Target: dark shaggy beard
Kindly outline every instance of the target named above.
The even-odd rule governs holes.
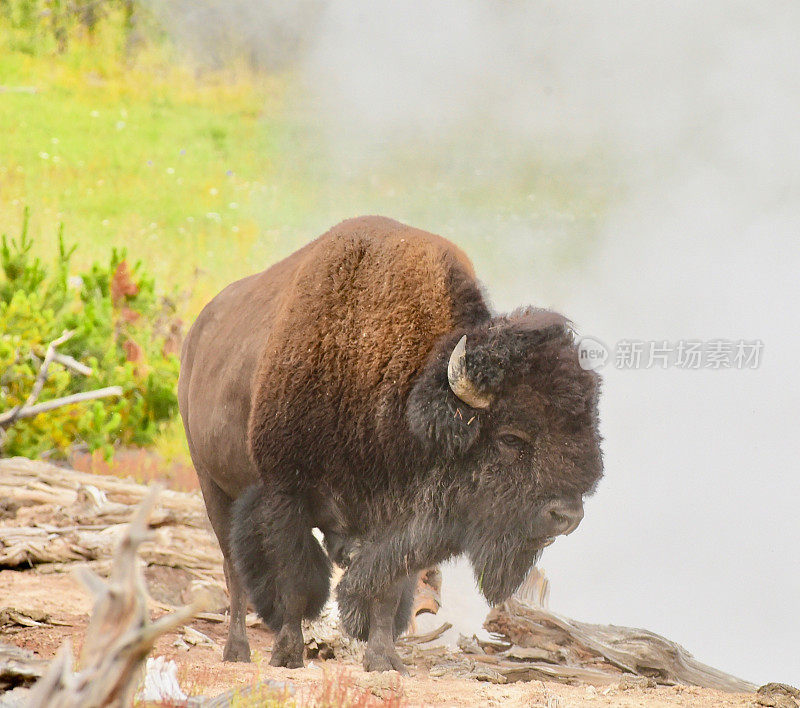
[[[479,589],[489,603],[495,605],[510,597],[520,586],[530,570],[541,557],[541,549],[534,540],[521,535],[487,533],[486,529],[474,528],[468,535],[466,542],[466,551],[471,563]]]

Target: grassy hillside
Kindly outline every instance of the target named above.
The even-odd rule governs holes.
[[[168,45],[147,46],[129,61],[122,50],[120,25],[109,19],[90,37],[75,36],[64,55],[19,44],[19,33],[6,23],[0,30],[0,233],[18,233],[24,206],[30,206],[35,247],[45,253],[54,245],[59,223],[63,222],[67,236],[81,243],[74,260],[77,267],[108,252],[112,246],[127,246],[133,257],[144,259],[157,278],[193,285],[195,303],[188,307],[191,313],[205,297],[242,272],[258,233],[252,212],[253,199],[262,199],[274,157],[274,140],[280,129],[281,81],[230,68],[223,72],[200,75],[174,56]]]

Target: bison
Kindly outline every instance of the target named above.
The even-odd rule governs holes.
[[[248,661],[250,652],[245,629],[247,595],[266,624],[277,633],[270,663],[274,666],[303,666],[302,619],[316,617],[329,596],[332,562],[345,569],[335,591],[343,629],[365,642],[365,669],[405,671],[393,643],[409,622],[416,572],[462,553],[470,559],[479,588],[490,603],[501,602],[517,588],[546,545],[577,527],[583,516],[583,497],[593,492],[603,472],[597,410],[599,378],[579,365],[573,330],[564,316],[534,307],[496,315],[490,310],[467,256],[448,240],[383,217],[362,217],[343,222],[269,269],[229,285],[203,309],[184,341],[179,388],[180,411],[210,520],[221,547],[231,602],[230,628],[222,659]],[[324,550],[311,531],[316,527],[324,535]]]

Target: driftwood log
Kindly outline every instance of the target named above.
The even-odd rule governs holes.
[[[22,458],[0,460],[0,568],[19,569],[36,567],[41,572],[70,571],[76,562],[86,563],[100,574],[106,575],[111,567],[112,551],[122,537],[137,505],[146,497],[148,487],[128,480],[84,473]],[[224,589],[221,552],[209,527],[200,493],[187,493],[164,490],[160,494],[150,517],[152,536],[141,548],[141,556],[147,565],[181,569],[200,581],[212,582]]]
[[[79,569],[79,576],[96,599],[80,657],[81,669],[76,673],[72,671],[73,657],[69,640],[64,644],[44,675],[32,688],[28,700],[28,708],[91,708],[104,706],[121,707],[131,705],[148,655],[158,637],[184,623],[199,609],[197,605],[182,608],[171,614],[150,623],[144,577],[136,553],[148,536],[147,521],[158,491],[154,489],[141,503],[134,518],[123,534],[114,556],[109,580],[105,581],[86,567]]]
[[[756,686],[699,662],[681,646],[653,632],[621,626],[588,624],[559,616],[542,607],[532,606],[514,597],[490,611],[484,626],[487,630],[508,640],[508,649],[494,644],[495,656],[507,667],[507,659],[525,665],[540,678],[571,682],[577,678],[593,684],[620,681],[623,677],[641,677],[654,683],[667,685],[684,684],[732,692],[747,692],[755,690]],[[485,653],[486,647],[478,646],[479,650]]]

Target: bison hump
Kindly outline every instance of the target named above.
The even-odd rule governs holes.
[[[437,339],[463,324],[489,315],[467,258],[457,247],[440,237],[379,217],[365,217],[344,222],[317,240],[306,252],[284,294],[258,366],[254,387],[249,428],[250,453],[261,474],[296,475],[305,479],[323,475],[329,480],[353,481],[387,473],[414,461],[408,457],[414,443],[404,424],[404,406],[411,386]]]

